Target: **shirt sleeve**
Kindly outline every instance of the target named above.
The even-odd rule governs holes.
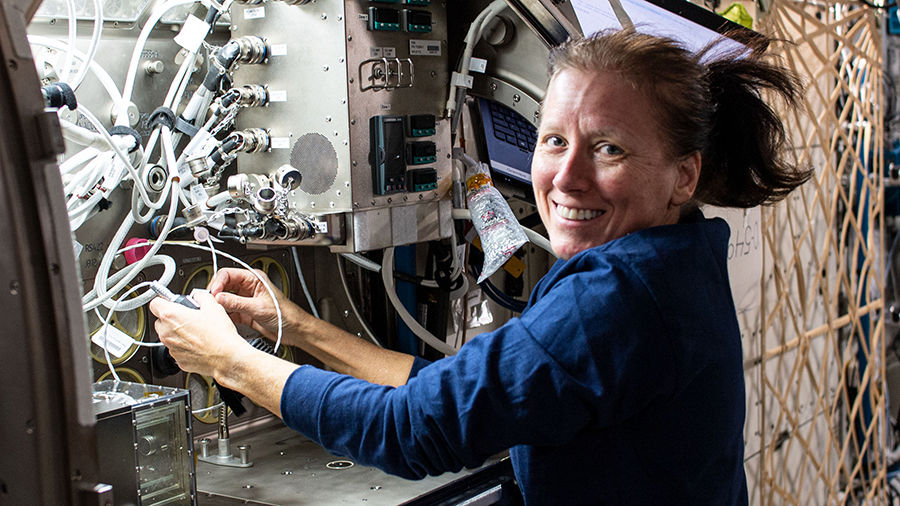
[[[659,370],[630,343],[622,329],[633,323],[616,318],[621,303],[597,301],[600,292],[586,279],[583,286],[570,275],[533,305],[524,319],[514,319],[494,332],[478,336],[462,348],[458,354],[417,370],[406,385],[395,388],[374,384],[307,366],[295,370],[285,386],[280,404],[285,423],[330,451],[409,479],[481,465],[490,455],[520,444],[555,445],[570,442],[581,429],[621,419],[653,398],[653,391],[642,390],[642,400],[623,402],[620,397],[665,379],[665,371]],[[653,380],[638,380],[629,385],[627,376],[652,376]],[[642,314],[640,320],[653,320]]]

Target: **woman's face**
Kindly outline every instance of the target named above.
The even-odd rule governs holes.
[[[532,166],[533,185],[540,215],[547,228],[552,248],[560,258],[567,259],[582,251],[645,228],[678,222],[680,206],[689,200],[695,188],[700,168],[700,156],[697,152],[684,159],[674,160],[669,156],[650,101],[637,90],[613,74],[566,70],[556,75],[549,85],[541,113],[541,121]]]

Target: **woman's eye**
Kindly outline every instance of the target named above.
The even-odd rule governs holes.
[[[617,146],[609,144],[607,144],[600,146],[599,151],[605,155],[615,156],[623,154],[625,152]]]

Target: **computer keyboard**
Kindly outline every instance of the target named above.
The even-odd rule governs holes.
[[[504,106],[492,101],[488,103],[494,130],[494,137],[499,140],[517,147],[528,152],[533,152],[536,143],[537,133],[536,128],[516,112]]]

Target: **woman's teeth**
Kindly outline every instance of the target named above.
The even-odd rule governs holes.
[[[585,220],[592,219],[602,213],[600,211],[568,208],[562,205],[557,204],[556,208],[557,214],[561,217],[571,220]]]

